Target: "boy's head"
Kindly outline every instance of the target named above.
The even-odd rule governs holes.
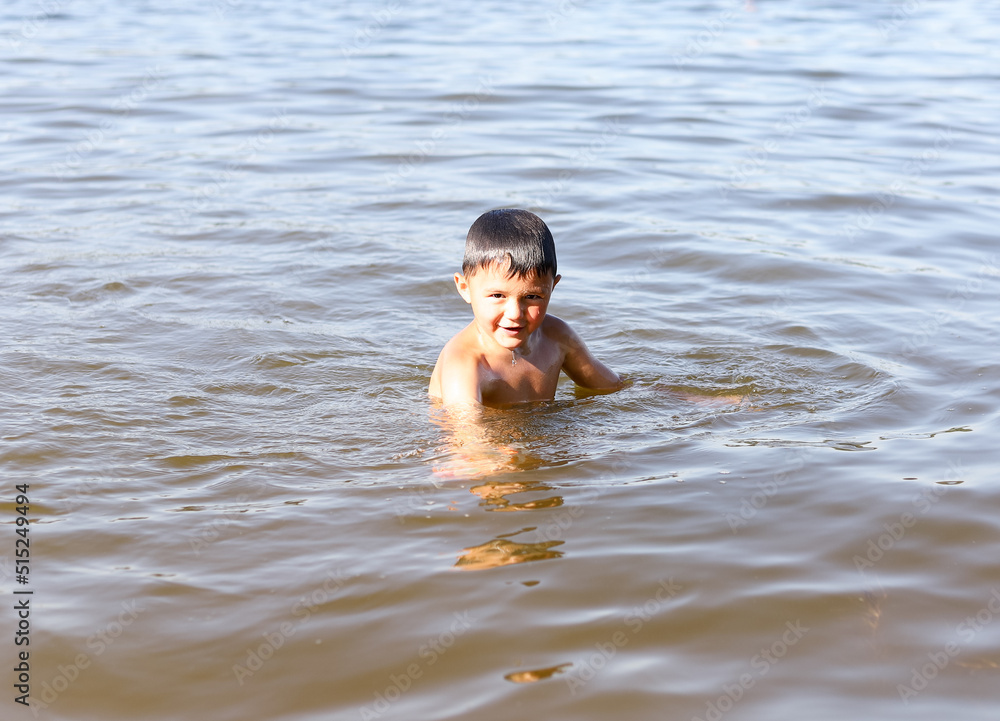
[[[508,278],[536,276],[540,278],[549,275],[553,278],[557,278],[557,264],[553,237],[545,223],[536,215],[528,211],[519,209],[499,209],[484,213],[472,225],[467,236],[462,268],[463,275],[469,277],[477,271],[490,267],[505,270]]]
[[[556,259],[553,238],[545,223],[533,213],[516,209],[500,209],[485,213],[472,225],[467,237],[462,274],[456,273],[454,279],[459,293],[472,307],[476,325],[481,338],[492,338],[500,347],[510,351],[524,346],[544,321],[551,292],[560,279],[556,272]]]

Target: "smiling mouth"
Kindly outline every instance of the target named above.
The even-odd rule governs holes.
[[[521,332],[524,328],[522,326],[510,327],[506,327],[500,326],[500,330],[501,329],[509,333],[514,334]]]

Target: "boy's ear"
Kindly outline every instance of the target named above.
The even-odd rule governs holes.
[[[458,291],[466,303],[471,303],[471,293],[467,278],[462,273],[455,273],[454,280]]]
[[[557,285],[561,278],[561,275],[556,275],[553,280],[552,288],[554,289],[556,285]]]

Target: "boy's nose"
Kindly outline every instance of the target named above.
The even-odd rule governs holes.
[[[520,318],[522,314],[522,309],[520,303],[514,299],[508,300],[505,310],[505,314],[508,318],[515,319]]]

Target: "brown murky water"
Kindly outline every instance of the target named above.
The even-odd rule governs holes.
[[[7,2],[0,17],[2,200],[0,224],[4,494],[0,557],[5,718],[82,719],[478,719],[995,719],[1000,697],[1000,486],[997,479],[1000,253],[997,240],[998,8],[974,2],[475,3],[80,2]],[[486,208],[528,206],[553,228],[563,275],[551,311],[571,322],[606,363],[630,376],[632,386],[612,396],[587,396],[564,384],[552,404],[490,414],[478,432],[485,452],[465,454],[424,396],[437,350],[469,317],[451,284],[467,226]],[[29,485],[30,573],[16,554],[17,484]],[[30,647],[16,646],[15,593],[30,590]],[[16,704],[18,651],[30,650],[30,709]]]

